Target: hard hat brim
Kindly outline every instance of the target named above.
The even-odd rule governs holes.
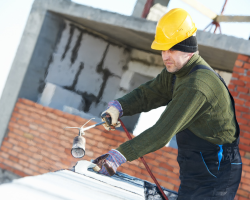
[[[163,43],[157,43],[156,40],[154,40],[151,46],[151,49],[157,50],[164,51],[171,49],[171,47],[172,47],[178,43],[167,43],[169,44]]]

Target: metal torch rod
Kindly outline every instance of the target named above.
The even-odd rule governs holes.
[[[104,124],[106,122],[102,122],[95,124],[85,128],[81,128],[83,129],[80,131],[85,131],[100,125]]]

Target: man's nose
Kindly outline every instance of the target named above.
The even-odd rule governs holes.
[[[164,50],[166,51],[162,51],[162,56],[164,60],[167,60],[170,56],[170,50]]]

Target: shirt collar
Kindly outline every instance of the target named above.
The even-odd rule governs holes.
[[[196,64],[197,62],[200,57],[198,54],[194,54],[186,64],[178,71],[174,73],[176,76],[177,77],[182,77],[188,74],[191,70]]]

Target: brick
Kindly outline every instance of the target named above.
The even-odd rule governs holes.
[[[19,118],[23,118],[24,116],[16,112],[13,112],[12,115],[12,117],[14,117],[18,119]]]
[[[34,141],[37,142],[38,144],[42,144],[46,141],[40,138],[36,137],[35,136]]]
[[[29,157],[33,157],[33,152],[28,151],[30,150],[23,149],[22,152],[23,153]]]
[[[245,101],[240,99],[235,98],[235,100],[234,98],[235,104],[244,105]]]
[[[244,99],[248,101],[250,101],[250,95],[240,94],[239,97],[240,99]]]
[[[11,117],[10,121],[11,121],[15,123],[17,122],[17,119],[15,117]]]
[[[38,127],[38,131],[43,134],[40,134],[41,136],[44,135],[43,136],[49,133],[49,131],[48,130],[41,127]]]
[[[30,107],[28,107],[28,106],[20,102],[17,102],[15,106],[18,108],[20,108],[25,110]]]
[[[250,146],[246,145],[240,143],[239,145],[239,149],[246,151],[248,151],[249,152],[250,150]]]
[[[241,157],[244,157],[245,155],[245,151],[241,150],[239,150]]]
[[[11,121],[9,123],[9,127],[13,127],[19,129],[20,125],[17,124],[19,123],[15,123]]]
[[[240,124],[240,129],[244,131],[250,132],[250,127],[249,126],[241,125]]]
[[[50,131],[48,132],[50,136],[57,138],[58,138],[59,134],[53,131]]]
[[[72,144],[67,141],[63,141],[65,140],[61,141],[60,142],[60,143],[63,147],[68,148],[72,147]],[[54,146],[52,143],[52,148]]]
[[[245,87],[250,88],[250,83],[246,83]]]
[[[0,152],[0,156],[6,159],[10,158],[9,157],[8,153],[6,153],[2,151]]]
[[[61,117],[57,117],[57,119],[58,121],[63,123],[67,123],[69,121],[65,118]]]
[[[245,105],[245,106],[250,107],[250,102],[246,102]]]
[[[24,167],[28,167],[29,165],[29,163],[23,160],[19,160],[19,164],[23,166]]]
[[[231,80],[230,83],[231,84],[242,86],[246,85],[245,84],[242,80]]]
[[[102,131],[101,135],[106,138],[113,139],[114,137],[114,135],[112,134],[107,133],[103,132]]]
[[[49,107],[43,107],[42,109],[48,112],[52,113],[54,109]]]
[[[241,143],[248,145],[250,145],[250,139],[245,138],[241,137],[240,140]],[[245,162],[245,164],[246,164],[246,163]]]
[[[115,136],[112,138],[116,141],[125,142],[127,140],[124,138],[119,136]]]
[[[61,128],[59,128],[55,126],[54,127],[53,125],[52,130],[59,133],[64,134],[64,130]]]
[[[71,162],[65,159],[61,159],[61,161],[60,162],[65,165],[68,166],[72,165],[71,164]]]
[[[176,162],[176,158],[175,160],[170,159],[169,161],[168,159],[168,164],[175,167],[179,168],[179,165],[177,161]]]
[[[29,132],[30,129],[29,128],[24,126],[20,126],[19,129],[25,132]]]
[[[250,77],[244,76],[240,76],[239,79],[243,81],[250,82]]]
[[[161,181],[159,181],[159,184],[164,187],[168,189],[173,190],[175,186],[174,185],[167,182]]]
[[[249,93],[249,89],[247,88],[238,86],[237,89],[237,91],[244,93],[247,93],[245,94]]]
[[[232,74],[232,78],[238,79],[240,75],[236,72],[233,72]]]
[[[166,152],[165,154],[164,152],[164,157],[165,157],[175,160],[176,159],[176,155],[172,154]]]
[[[60,110],[54,109],[52,112],[57,115],[59,116],[63,116],[64,114],[65,113]]]
[[[245,69],[243,68],[241,68],[234,66],[233,70],[233,74],[232,75],[239,73],[244,73]],[[235,73],[236,72],[238,73]]]
[[[17,142],[16,138],[13,138],[9,136],[11,138],[8,139],[9,143],[14,144],[12,145],[17,145],[18,144],[18,140]]]
[[[41,155],[48,157],[49,157],[50,154],[46,151],[42,150],[41,151]]]
[[[87,123],[85,122],[87,121],[79,116],[75,116],[74,118],[74,122],[75,121],[81,124]]]
[[[243,68],[248,69],[250,69],[250,63],[245,63],[243,66]]]
[[[243,118],[238,118],[237,120],[239,124],[243,124],[247,125],[248,124],[248,120],[242,119]]]
[[[74,120],[75,115],[74,115],[67,113],[63,113],[63,117],[69,120]]]
[[[250,165],[250,159],[244,158],[243,156],[242,161],[244,165]],[[249,183],[250,185],[250,182]]]
[[[90,132],[92,134],[98,135],[102,135],[102,131],[101,131],[96,128],[91,128],[93,129],[90,129],[86,132]]]
[[[24,104],[33,106],[35,103],[32,101],[28,100],[28,99],[21,98],[17,100],[19,101],[17,102],[20,102]]]
[[[249,198],[244,198],[246,197],[239,196],[239,199],[237,200],[249,200]]]
[[[28,175],[33,175],[34,172],[32,172],[34,171],[28,168],[24,168],[23,171]]]
[[[236,60],[235,65],[239,67],[242,67],[243,66],[243,62],[238,60]]]
[[[12,168],[11,169],[10,171],[13,171],[13,167],[12,167],[14,164],[14,162],[8,159],[9,160],[4,160],[4,164]]]
[[[27,161],[28,158],[29,157],[20,153],[16,156],[19,158],[19,163],[21,159],[22,160]]]
[[[49,170],[43,169],[40,168],[39,171],[42,175],[43,174],[49,172]]]
[[[179,186],[180,184],[180,180],[174,179],[168,179],[168,182],[176,186]]]
[[[18,146],[14,146],[13,149],[14,151],[21,152],[22,150],[23,149]]]
[[[47,117],[51,118],[56,120],[58,116],[52,113],[47,113]]]
[[[173,171],[174,168],[173,167],[169,165],[164,163],[160,163],[160,165],[159,166],[169,170],[172,171]]]
[[[173,178],[178,179],[180,177],[178,175],[172,172],[168,171],[166,171],[166,175]]]
[[[15,163],[13,166],[13,168],[18,169],[16,170],[22,171],[23,170],[23,166],[18,163]]]
[[[235,89],[235,85],[231,84],[229,84],[228,88],[232,91]]]
[[[237,97],[239,93],[235,91],[230,91],[230,92],[233,97]]]
[[[31,164],[30,163],[29,168],[32,170],[38,172],[39,171],[39,167],[35,165]]]
[[[6,141],[3,141],[2,144],[4,146],[11,149],[13,146],[14,145]]]
[[[68,119],[68,126],[73,127],[79,127],[83,125],[81,124],[80,124],[74,121],[69,121]]]
[[[59,157],[54,155],[50,155],[50,159],[57,161],[60,161],[60,158]]]
[[[40,120],[41,117],[40,114],[33,112],[30,113],[30,117],[32,117],[32,118]]]
[[[27,161],[31,164],[37,165],[38,163],[38,161],[32,158],[29,158]]]
[[[105,141],[105,138],[97,135],[93,137],[95,138],[94,139],[98,141],[103,142]],[[118,143],[113,140],[112,139],[110,144],[114,144],[114,145]]]
[[[44,108],[41,104],[35,103],[34,102],[34,107],[35,107],[41,110],[42,109]]]
[[[240,134],[242,135],[241,136],[240,141],[242,137],[250,139],[250,133],[244,132]]]
[[[248,191],[250,191],[250,185],[246,184],[242,183],[244,184],[241,184],[241,189]]]
[[[237,60],[246,61],[250,58],[248,56],[239,54],[237,58]]]
[[[32,152],[37,153],[39,149],[33,146],[30,146],[28,149]]]

